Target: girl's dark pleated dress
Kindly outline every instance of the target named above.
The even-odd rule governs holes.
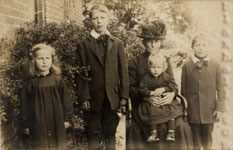
[[[36,76],[27,81],[25,87],[23,87],[21,98],[22,98],[22,116],[24,129],[29,127],[30,131],[30,145],[32,149],[64,149],[66,146],[66,133],[64,125],[64,121],[68,121],[71,120],[73,109],[71,98],[70,94],[64,82],[61,77],[53,73],[48,74],[50,75],[44,76]]]

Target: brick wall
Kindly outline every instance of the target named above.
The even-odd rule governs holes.
[[[3,37],[7,37],[13,34],[14,29],[17,27],[22,26],[25,22],[29,22],[34,21],[39,24],[43,24],[47,22],[54,22],[59,23],[64,21],[66,22],[75,21],[80,25],[82,25],[83,16],[82,15],[82,4],[83,4],[82,0],[0,0],[0,38]]]
[[[33,21],[34,19],[34,14],[35,12],[34,7],[34,3],[32,3],[32,0],[0,0],[0,37],[6,36],[10,34],[12,34],[13,29],[16,27],[18,27],[28,21]]]
[[[82,13],[82,0],[44,0],[45,8],[45,20],[48,22],[57,22],[68,21],[66,22],[72,21],[76,21],[80,26],[82,23],[83,18]]]

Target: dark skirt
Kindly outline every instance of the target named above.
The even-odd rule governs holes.
[[[166,123],[158,125],[158,130],[160,141],[158,142],[152,143],[148,143],[146,140],[147,138],[150,134],[150,130],[149,126],[143,123],[142,122],[139,117],[137,109],[133,108],[132,117],[131,124],[127,131],[127,150],[192,150],[193,148],[192,134],[191,129],[188,123],[183,120],[183,117],[180,117],[176,118],[175,125],[176,141],[174,142],[169,142],[164,139],[166,139],[167,131],[167,125]]]
[[[175,100],[170,104],[159,106],[155,106],[146,101],[144,101],[139,105],[138,112],[140,118],[142,122],[149,125],[158,124],[164,123],[169,121],[169,120],[177,118],[177,117],[182,115],[183,113],[182,107],[180,103],[176,100]]]

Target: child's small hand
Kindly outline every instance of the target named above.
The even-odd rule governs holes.
[[[25,135],[29,135],[30,133],[29,128],[25,128],[23,132]]]
[[[90,108],[90,102],[91,101],[87,100],[83,102],[81,107],[83,108],[81,109],[88,111]]]
[[[222,119],[223,113],[219,111],[215,111],[213,114],[214,118],[215,116],[215,120],[216,122],[220,121],[221,117]]]
[[[154,90],[154,96],[159,96],[161,95],[165,92],[165,88],[158,88]]]
[[[64,122],[65,128],[66,129],[70,127],[72,125],[68,122]]]

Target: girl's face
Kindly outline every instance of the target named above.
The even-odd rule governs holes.
[[[40,49],[42,50],[38,50],[36,53],[35,62],[36,68],[38,72],[38,73],[43,75],[48,74],[50,69],[52,65],[52,55],[50,50],[44,49]]]
[[[93,10],[92,13],[91,21],[94,27],[94,30],[98,33],[100,34],[105,33],[106,29],[107,29],[108,21],[109,17],[108,19],[108,14],[104,12],[102,12],[98,10]]]
[[[205,42],[202,40],[197,40],[193,46],[193,48],[194,52],[197,57],[202,58],[206,57],[208,54],[208,47],[207,42]]]
[[[161,45],[161,41],[160,40],[150,39],[144,39],[144,41],[143,42],[147,52],[152,53],[154,53],[158,52],[159,49]]]
[[[159,77],[157,76],[161,75],[164,70],[164,66],[162,61],[158,61],[154,62],[150,62],[149,67],[149,69],[151,73],[154,77]]]

